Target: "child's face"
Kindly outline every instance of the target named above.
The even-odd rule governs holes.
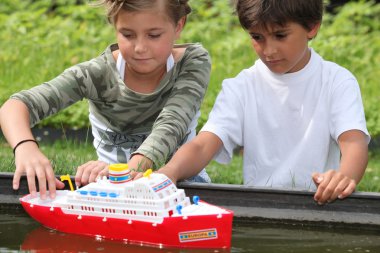
[[[293,22],[289,22],[284,26],[270,26],[266,29],[254,27],[249,30],[252,40],[253,47],[260,58],[271,71],[278,74],[291,73],[301,70],[308,62],[310,58],[310,52],[308,49],[308,41],[316,35],[319,28],[319,24],[314,27],[311,31],[307,31],[303,26]]]
[[[129,12],[122,10],[119,13],[115,25],[119,49],[129,68],[136,73],[143,74],[149,74],[162,69],[166,65],[167,59],[171,53],[175,40],[179,38],[184,23],[180,21],[178,24],[174,24],[164,12],[157,9],[152,9],[152,10]]]

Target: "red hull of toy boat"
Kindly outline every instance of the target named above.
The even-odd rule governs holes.
[[[91,236],[97,236],[103,238],[147,245],[153,245],[161,247],[202,248],[230,248],[231,242],[233,212],[229,211],[227,214],[217,215],[201,215],[184,217],[173,217],[165,218],[161,224],[153,224],[149,222],[137,221],[131,221],[115,218],[108,218],[82,215],[82,216],[63,213],[61,209],[57,207],[53,209],[46,206],[31,205],[26,202],[21,200],[23,207],[30,216],[46,227],[67,233],[77,234]]]

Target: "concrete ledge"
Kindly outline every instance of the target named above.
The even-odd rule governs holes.
[[[380,193],[362,192],[357,192],[346,199],[337,201],[324,205],[318,205],[313,199],[314,192],[309,191],[289,190],[270,188],[265,188],[249,187],[240,185],[210,184],[180,182],[177,187],[185,189],[187,195],[190,196],[198,195],[203,200],[213,204],[221,206],[234,211],[234,220],[237,222],[247,222],[250,220],[274,223],[286,223],[316,226],[328,226],[341,227],[355,229],[380,229]],[[21,178],[20,188],[17,192],[12,189],[12,173],[0,173],[0,210],[17,209],[23,209],[19,203],[18,198],[23,195],[28,193],[27,186],[27,182],[25,177]]]

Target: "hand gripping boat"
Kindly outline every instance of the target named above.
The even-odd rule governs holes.
[[[157,173],[146,174],[140,179],[132,180],[127,164],[115,164],[110,166],[109,179],[105,177],[74,191],[58,190],[55,200],[49,198],[42,200],[37,193],[33,198],[30,194],[20,198],[21,203],[28,214],[43,225],[49,228],[68,233],[86,235],[144,245],[154,245],[160,247],[200,248],[230,248],[232,228],[233,212],[201,201],[195,196],[192,204],[183,189],[178,189],[172,181],[163,174]]]

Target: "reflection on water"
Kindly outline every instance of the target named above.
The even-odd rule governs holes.
[[[349,231],[340,229],[328,228],[319,229],[307,227],[293,226],[275,225],[251,224],[251,226],[244,225],[244,226],[234,225],[231,253],[232,252],[250,252],[273,253],[313,253],[328,252],[335,253],[368,252],[372,252],[376,253],[380,252],[380,231],[359,231],[361,230]]]
[[[33,250],[33,252],[90,252],[88,253],[97,252],[123,252],[146,253],[170,252],[174,253],[185,252],[191,253],[200,252],[227,252],[229,251],[224,251],[204,250],[206,251],[192,250],[166,249],[161,249],[154,247],[126,244],[119,241],[103,240],[92,237],[83,236],[63,233],[48,229],[40,226],[29,233],[26,237],[21,246],[21,250]]]
[[[286,227],[282,225],[244,224],[235,224],[233,229],[232,246],[230,250],[166,249],[137,245],[126,244],[122,242],[107,240],[101,240],[91,237],[67,234],[48,229],[41,226],[23,213],[19,214],[0,214],[0,252],[33,252],[37,253],[46,252],[97,252],[104,252],[169,253],[193,253],[197,252],[201,253],[248,252],[274,253],[287,252],[301,253],[338,252],[380,252],[380,231],[346,231],[330,229],[317,230],[305,227],[295,226]]]

